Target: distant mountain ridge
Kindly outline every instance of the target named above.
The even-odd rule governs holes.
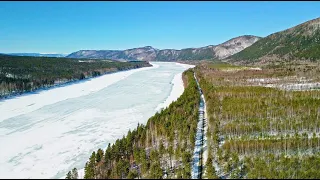
[[[274,33],[260,40],[244,50],[233,55],[229,57],[227,61],[231,62],[242,63],[268,63],[274,61],[281,61],[304,60],[308,60],[315,61],[320,60],[320,18],[316,18],[293,27],[279,32]]]
[[[47,53],[49,54],[43,53],[2,53],[4,54],[18,56],[27,56],[42,57],[64,57],[68,55],[66,54],[51,54]]]
[[[211,45],[203,47],[197,48],[187,48],[179,50],[171,49],[163,49],[161,50],[148,46],[123,50],[82,50],[72,53],[65,57],[72,58],[81,58],[104,59],[111,59],[115,60],[124,61],[128,60],[130,61],[134,60],[151,61],[164,61],[193,60],[216,59],[223,59],[240,51],[250,46],[261,38],[256,36],[248,35],[244,35],[229,40],[221,44],[217,45]]]

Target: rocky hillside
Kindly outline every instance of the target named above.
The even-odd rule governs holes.
[[[66,57],[73,58],[82,58],[103,59],[110,59],[114,60],[125,61],[130,60],[128,61],[139,60],[148,61],[153,60],[156,56],[157,50],[150,46],[145,46],[147,47],[136,48],[124,50],[82,50],[72,53]]]
[[[317,18],[283,31],[272,34],[260,40],[256,43],[242,51],[228,58],[228,61],[232,62],[243,63],[265,63],[282,60],[290,61],[295,60],[309,60],[313,61],[320,60],[320,18]]]
[[[239,52],[248,47],[260,39],[260,37],[253,36],[249,35],[240,36],[218,45],[212,45],[199,48],[188,48],[179,50],[171,49],[164,49],[162,50],[156,49],[150,46],[143,47],[124,50],[82,50],[72,53],[66,57],[73,58],[83,58],[106,59],[110,59],[123,61],[126,60],[159,61],[167,61],[190,60],[218,59],[223,59],[238,52]]]

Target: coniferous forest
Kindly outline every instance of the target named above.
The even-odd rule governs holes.
[[[16,56],[4,55],[0,55],[0,99],[7,96],[19,94],[32,91],[43,88],[46,88],[65,83],[84,79],[94,77],[108,73],[142,67],[151,66],[148,62],[141,61],[123,62],[107,60],[93,60],[81,59],[81,60],[69,58],[41,57]]]
[[[210,162],[206,166],[206,170],[207,176],[214,177],[241,178],[319,178],[320,174],[318,170],[320,161],[320,91],[316,89],[304,90],[298,90],[282,89],[269,86],[275,84],[300,83],[303,77],[310,80],[311,84],[319,74],[319,66],[300,65],[299,71],[294,71],[291,65],[275,68],[270,68],[266,67],[261,70],[226,65],[207,63],[196,67],[196,71],[207,102],[208,116],[208,125],[209,129],[207,134],[209,155]],[[301,69],[308,69],[308,71],[301,71]],[[258,83],[253,80],[259,81]]]

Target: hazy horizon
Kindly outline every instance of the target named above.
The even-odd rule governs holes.
[[[0,53],[39,53],[54,52],[54,54],[68,54],[80,50],[121,50],[139,47],[150,46],[160,49],[178,49],[216,45],[238,36],[249,35],[264,37],[275,32],[280,31],[312,19],[319,17],[318,11],[320,4],[316,2],[1,2],[0,10],[1,21],[0,42]]]

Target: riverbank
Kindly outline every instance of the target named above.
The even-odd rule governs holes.
[[[161,111],[161,109],[165,109],[165,108],[169,107],[170,104],[175,101],[183,94],[184,90],[184,86],[182,78],[182,73],[178,73],[180,74],[176,74],[171,82],[172,86],[171,91],[169,95],[165,101],[157,106],[156,111]],[[191,68],[196,67],[193,65],[179,63],[176,63],[176,64],[188,69]]]
[[[165,109],[165,108],[169,107],[170,104],[175,101],[183,94],[184,90],[184,86],[182,78],[182,73],[179,73],[175,75],[171,82],[172,86],[171,90],[169,95],[164,102],[161,103],[156,107],[156,111],[161,111],[161,109]],[[78,169],[78,173],[79,179],[83,179],[84,177],[85,171],[84,173],[84,168],[80,169]],[[178,63],[174,63],[184,68],[191,68],[196,67],[193,65]],[[63,179],[66,177],[64,176],[59,179]],[[156,64],[152,64],[152,62],[149,63],[153,65],[155,65]],[[105,151],[106,149],[107,148],[102,149]],[[167,63],[165,62],[160,62],[163,63]]]
[[[157,106],[156,111],[161,111],[161,109],[164,109],[168,107],[171,103],[175,101],[181,96],[184,91],[184,87],[182,77],[182,73],[179,73],[175,75],[171,82],[172,86],[171,91],[169,95],[165,101]],[[78,169],[79,180],[84,178],[85,171],[84,173],[84,168],[80,169]],[[177,63],[176,64],[185,68],[191,68],[196,67],[193,65]],[[66,177],[64,176],[60,178],[58,179],[63,179]],[[153,65],[155,65],[156,64],[152,64],[152,62],[149,63]],[[165,62],[160,62],[163,63],[167,63]],[[105,151],[106,147],[105,149],[102,149]]]
[[[33,111],[41,108],[47,105],[53,104],[67,99],[74,98],[86,95],[100,90],[131,75],[132,74],[137,72],[160,67],[154,63],[152,67],[146,67],[113,73],[100,76],[82,81],[72,83],[58,87],[53,88],[46,90],[42,90],[37,92],[29,93],[9,99],[7,99],[0,101],[0,105],[1,113],[0,122],[6,119]]]
[[[52,89],[36,94],[16,98],[0,102],[0,109],[1,115],[0,128],[0,144],[6,144],[6,148],[0,149],[0,177],[5,178],[9,177],[22,178],[59,178],[65,175],[68,171],[74,167],[78,169],[83,168],[92,151],[94,151],[99,148],[105,148],[109,143],[113,143],[129,131],[135,129],[138,124],[146,124],[147,120],[156,113],[155,108],[166,100],[170,94],[173,86],[172,81],[175,76],[187,69],[174,63],[170,63],[150,62],[155,66],[148,68],[143,68],[130,71],[131,72],[138,71],[126,77],[117,75],[127,72],[122,72],[106,75],[113,83],[107,86],[107,83],[99,78],[95,78],[89,81],[59,88]]]
[[[135,127],[125,135],[117,139],[113,139],[110,145],[98,161],[94,160],[94,154],[101,153],[107,144],[103,147],[97,148],[89,153],[93,155],[85,160],[81,165],[86,164],[86,178],[103,178],[107,179],[132,178],[145,178],[147,177],[155,179],[164,178],[189,178],[191,169],[190,164],[194,143],[194,137],[196,134],[197,119],[198,115],[197,110],[199,107],[198,101],[199,95],[196,89],[196,82],[193,77],[193,70],[188,70],[183,73],[183,79],[186,86],[182,95],[166,109],[160,113],[156,113],[155,106],[151,107],[151,114],[147,114],[149,118],[140,125]],[[153,81],[153,79],[158,78],[157,82],[153,83],[153,87],[149,89],[142,87],[144,93],[152,92],[161,95],[161,99],[165,99],[170,93],[171,81],[176,74],[180,73],[186,69],[170,64],[161,64],[162,69],[161,74],[157,73],[155,74],[149,74],[153,77],[144,76],[139,82],[143,82],[144,80]],[[170,155],[171,149],[179,149],[178,144],[182,144],[181,151],[182,149],[186,152],[174,155]],[[166,89],[158,89],[157,91],[153,88],[162,86],[166,86]],[[71,171],[74,167],[81,170],[81,166],[73,166],[68,169]],[[150,164],[150,166],[141,169],[145,163]],[[150,152],[152,154],[157,153],[156,157],[150,156]],[[123,166],[123,162],[127,168],[118,168]],[[136,86],[143,86],[145,82],[138,85]],[[146,103],[155,99],[148,99]],[[174,172],[170,171],[170,168],[174,168]],[[135,170],[139,173],[132,174]],[[175,138],[175,134],[181,135]],[[158,105],[162,102],[158,100]],[[159,146],[164,148],[159,150]],[[137,150],[141,153],[136,154]],[[169,163],[171,159],[173,164]],[[144,143],[147,139],[148,143]],[[128,144],[123,146],[120,144]],[[152,168],[156,165],[156,169]],[[144,98],[144,95],[139,98]],[[104,138],[107,135],[103,134]]]
[[[93,79],[98,78],[102,76],[116,73],[120,72],[124,72],[137,69],[148,67],[152,67],[152,64],[151,66],[137,67],[129,69],[113,71],[107,72],[101,75],[89,77],[82,79],[75,79],[52,85],[47,86],[45,87],[39,88],[29,91],[14,93],[8,94],[10,95],[0,96],[0,102],[5,100],[9,100],[15,98],[25,96],[32,94],[36,94],[41,92],[53,89],[67,86],[85,82]]]

